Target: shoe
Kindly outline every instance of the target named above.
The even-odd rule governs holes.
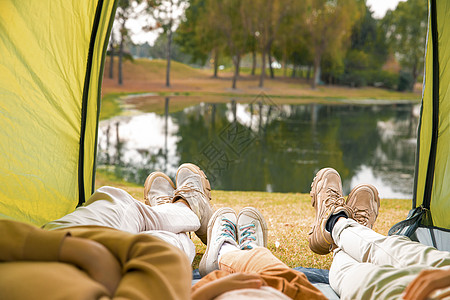
[[[331,236],[331,233],[326,230],[325,226],[330,216],[338,213],[342,211],[345,212],[348,217],[352,218],[352,211],[345,203],[343,196],[341,179],[339,173],[335,170],[331,168],[324,168],[317,173],[312,183],[310,192],[312,204],[316,211],[315,221],[312,226],[312,228],[308,235],[309,248],[315,253],[323,255],[327,254],[336,247],[336,246]]]
[[[161,172],[152,172],[147,178],[144,185],[144,200],[147,205],[154,206],[172,202],[173,194],[175,190],[175,186],[171,179],[165,174]]]
[[[380,203],[379,195],[377,189],[373,185],[367,184],[362,184],[353,188],[347,199],[347,205],[352,209],[353,213],[353,219],[360,224],[367,227],[371,229],[376,220],[379,211]]]
[[[196,234],[204,244],[207,244],[207,229],[208,223],[213,213],[213,210],[210,204],[211,196],[211,189],[210,184],[205,174],[197,165],[186,163],[179,166],[176,176],[176,188],[174,195],[173,202],[174,202],[181,198],[188,202],[191,209],[198,217],[200,221],[200,228],[195,232]]]
[[[241,250],[247,250],[252,249],[256,247],[267,247],[267,235],[268,229],[267,224],[262,214],[256,208],[250,207],[244,207],[240,212],[237,218],[237,222],[238,238],[239,246]]]
[[[220,208],[214,213],[210,219],[207,227],[208,235],[207,247],[199,265],[199,272],[202,277],[211,272],[219,269],[218,260],[219,251],[224,243],[227,242],[236,246],[236,251],[238,248],[236,241],[236,222],[237,218],[236,213],[232,208]]]

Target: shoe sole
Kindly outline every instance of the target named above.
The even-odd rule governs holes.
[[[255,215],[257,220],[260,222],[262,231],[263,231],[263,246],[267,248],[268,234],[268,227],[266,222],[261,212],[257,209],[253,207],[244,207],[239,213],[237,217],[237,222],[235,223],[239,223],[238,222],[240,215],[246,212],[251,212]]]
[[[316,174],[311,185],[311,189],[310,193],[311,199],[311,203],[316,212],[315,220],[312,226],[312,230],[308,236],[308,238],[313,236],[314,229],[315,230],[320,230],[321,225],[320,222],[321,216],[319,213],[322,209],[322,203],[318,201],[317,200],[317,193],[316,191],[318,183],[322,180],[327,172],[331,171],[336,174],[340,177],[339,173],[334,169],[332,168],[323,168]],[[332,244],[332,240],[331,242],[321,233],[322,236],[326,243]],[[313,250],[313,251],[317,253],[317,252]],[[317,229],[315,228],[318,227]]]
[[[176,176],[176,182],[177,180],[179,170],[183,168],[187,168],[193,172],[199,175],[200,175],[202,183],[203,189],[204,194],[206,195],[209,201],[211,201],[211,188],[209,180],[207,178],[206,174],[197,166],[191,163],[184,163],[178,168]]]
[[[211,241],[211,236],[212,230],[214,223],[219,216],[225,213],[234,213],[235,215],[235,211],[230,208],[226,207],[224,208],[220,208],[214,212],[214,213],[211,217],[208,223],[207,230],[207,246],[204,254],[199,264],[199,272],[202,277],[206,275],[207,275],[206,266],[208,255],[211,244],[210,239]]]
[[[148,201],[148,194],[150,190],[151,185],[156,178],[158,177],[162,177],[166,179],[171,185],[173,188],[174,190],[175,188],[175,186],[173,182],[165,173],[157,171],[158,172],[152,172],[146,179],[144,185],[144,200]]]

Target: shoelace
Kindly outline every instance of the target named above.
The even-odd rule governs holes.
[[[183,193],[187,193],[195,191],[196,192],[198,192],[204,195],[204,192],[198,188],[194,186],[194,184],[190,182],[188,182],[179,187],[174,191],[174,198],[177,196],[182,196]]]
[[[341,194],[333,188],[329,187],[326,192],[328,195],[324,202],[325,207],[327,208],[333,205],[338,206],[342,206],[345,204],[345,200]],[[309,235],[313,233],[315,225],[312,225],[310,230],[308,233]]]
[[[355,208],[353,208],[353,218],[360,224],[364,226],[367,226],[369,222],[369,219],[370,215],[368,209],[364,209],[362,210]]]
[[[345,200],[344,200],[343,196],[341,196],[339,192],[332,188],[328,188],[327,191],[328,196],[324,202],[324,205],[327,207],[332,206],[330,205],[342,206],[345,204]]]
[[[221,218],[222,223],[220,228],[221,232],[217,239],[218,240],[223,237],[228,237],[234,239],[232,240],[236,240],[236,226],[233,222],[228,219],[224,217]]]
[[[156,205],[166,204],[167,203],[171,203],[172,199],[172,197],[168,195],[158,195],[160,196],[156,196],[154,199],[156,203]]]
[[[255,224],[251,223],[242,226],[241,225],[239,229],[240,235],[239,243],[241,251],[242,250],[249,249],[253,249],[253,246],[250,244],[254,241],[256,241],[256,237],[254,235],[256,234],[255,229]]]

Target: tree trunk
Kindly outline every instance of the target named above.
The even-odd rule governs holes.
[[[167,58],[166,77],[166,87],[170,87],[170,71],[171,57],[171,53],[172,35],[172,31],[170,27],[168,31],[167,51]]]
[[[296,71],[297,67],[294,63],[292,71],[291,78],[295,78],[296,76]]]
[[[413,81],[411,85],[410,90],[412,91],[414,90],[414,86],[416,82],[418,76],[417,67],[416,68],[417,64],[418,63],[414,63],[412,70],[412,75]]]
[[[218,65],[219,67],[218,63],[219,55],[217,49],[214,49],[214,72],[213,76],[214,78],[218,78]]]
[[[283,76],[286,77],[287,77],[287,56],[286,49],[284,49],[283,54]]]
[[[123,52],[124,37],[122,31],[121,33],[121,37],[119,49],[119,53],[118,70],[118,84],[121,85],[123,84],[122,70]],[[125,26],[123,25],[122,25],[123,27]]]
[[[259,87],[262,88],[264,85],[264,81],[266,65],[265,66],[266,56],[266,51],[265,46],[262,50],[261,57],[261,71],[259,83]]]
[[[109,74],[109,78],[112,79],[113,79],[113,75],[114,57],[114,36],[113,32],[111,32],[110,55],[110,61]]]
[[[275,78],[274,73],[273,67],[272,66],[272,62],[271,47],[269,47],[267,52],[268,54],[268,62],[270,73],[270,78],[273,79]]]
[[[256,47],[254,47],[252,51],[252,64],[251,75],[253,76],[255,75],[256,65],[256,61],[257,57],[256,52]]]
[[[240,58],[240,54],[236,54],[233,59],[233,60],[235,67],[234,73],[232,81],[232,89],[236,89],[237,77],[239,76]]]
[[[314,89],[315,89],[320,80],[320,68],[321,54],[318,52],[316,52],[314,60],[314,65],[313,72],[314,76],[313,80],[311,84],[311,88]]]
[[[309,82],[310,79],[311,71],[311,65],[308,65],[308,68],[306,78]]]

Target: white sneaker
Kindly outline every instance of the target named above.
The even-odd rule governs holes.
[[[204,244],[207,244],[207,229],[208,223],[214,211],[209,203],[211,199],[211,189],[210,184],[205,174],[197,165],[186,163],[179,167],[176,176],[176,188],[174,195],[173,202],[181,198],[187,201],[191,209],[198,217],[200,221],[200,228],[195,232]]]
[[[165,174],[161,172],[152,172],[147,178],[144,185],[144,197],[146,205],[154,206],[163,204],[167,203],[171,203],[175,189],[175,186],[171,179]]]
[[[240,212],[237,218],[237,224],[238,238],[239,246],[241,250],[248,250],[252,249],[256,247],[267,247],[267,235],[268,229],[267,224],[264,218],[260,212],[256,208],[250,207],[244,207]]]
[[[202,277],[211,272],[219,269],[218,260],[219,250],[226,241],[238,247],[236,241],[236,213],[233,209],[225,207],[217,210],[211,217],[207,227],[208,235],[207,247],[199,265],[199,271]]]

